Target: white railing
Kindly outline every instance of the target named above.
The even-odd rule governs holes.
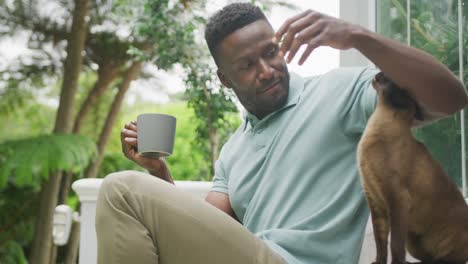
[[[81,220],[80,237],[79,264],[96,264],[97,260],[97,242],[95,228],[95,220],[96,202],[102,179],[80,179],[73,183],[72,188],[77,194],[81,203],[79,222]],[[64,205],[57,206],[54,218],[54,242],[58,245],[63,245],[67,242],[70,231],[71,223],[72,219],[78,219],[77,215]],[[368,264],[375,260],[375,244],[371,225],[369,219],[365,233],[364,242],[361,251],[360,264]],[[211,188],[211,182],[185,181],[176,181],[176,186],[182,190],[189,192],[199,197],[204,198]],[[413,261],[412,257],[408,257],[408,260]]]

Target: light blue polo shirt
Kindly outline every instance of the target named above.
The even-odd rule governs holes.
[[[234,211],[247,229],[264,241],[290,264],[344,264],[357,263],[361,249],[365,227],[368,219],[368,210],[359,179],[356,155],[356,148],[367,121],[375,107],[377,96],[370,83],[379,70],[366,68],[341,68],[320,76],[304,78],[291,73],[289,94],[286,106],[259,121],[255,116],[248,114],[246,119],[223,147],[216,165],[212,191],[227,193]]]

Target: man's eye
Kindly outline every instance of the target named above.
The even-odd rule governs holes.
[[[247,63],[242,64],[240,68],[238,69],[243,70],[248,70],[252,65],[252,63],[251,62],[247,62]]]

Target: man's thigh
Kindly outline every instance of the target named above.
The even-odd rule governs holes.
[[[256,263],[281,264],[286,263],[264,243],[248,231],[245,227],[223,212],[201,199],[180,190],[168,183],[148,174],[132,171],[126,171],[109,175],[104,181],[99,194],[97,209],[96,226],[98,238],[98,253],[99,263],[150,263],[173,264],[201,263],[206,264],[217,263]]]

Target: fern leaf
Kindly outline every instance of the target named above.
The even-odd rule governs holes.
[[[70,134],[51,134],[0,143],[0,162],[2,162],[0,168],[0,190],[10,181],[19,186],[36,186],[49,177],[49,174],[59,171],[70,171],[74,173],[78,173],[86,168],[89,162],[97,153],[96,147],[93,141],[85,136]]]

